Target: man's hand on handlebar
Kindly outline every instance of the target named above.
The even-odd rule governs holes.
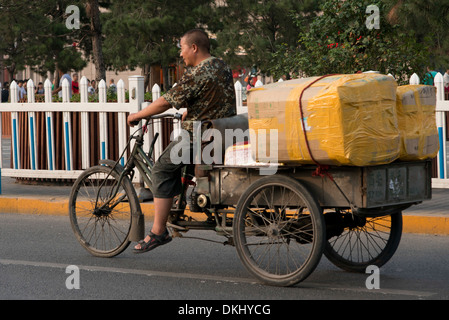
[[[127,124],[131,127],[133,127],[138,124],[141,119],[139,119],[137,118],[135,113],[131,114],[130,114],[127,119]]]

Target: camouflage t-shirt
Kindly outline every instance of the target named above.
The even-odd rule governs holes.
[[[188,115],[182,125],[183,129],[193,132],[193,121],[201,121],[229,117],[236,114],[236,107],[235,92],[231,70],[222,60],[214,57],[211,57],[204,60],[195,67],[193,67],[184,74],[177,85],[164,94],[164,97],[169,104],[176,109],[187,108]]]

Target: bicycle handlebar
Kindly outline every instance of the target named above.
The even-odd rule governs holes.
[[[148,118],[145,119],[147,120],[151,120],[165,118],[172,118],[176,120],[181,120],[182,118],[182,114],[178,113],[170,114],[166,114],[162,113],[164,114],[160,114],[152,116]]]
[[[182,120],[182,117],[183,115],[179,113],[169,114],[164,114],[164,113],[162,114],[154,115],[147,118],[141,119],[144,120],[145,120],[147,124],[150,120],[153,120],[165,118],[172,118],[176,120]],[[141,120],[132,122],[133,125],[137,125],[140,121]]]

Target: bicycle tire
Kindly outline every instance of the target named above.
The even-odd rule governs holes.
[[[363,225],[346,228],[341,235],[332,238],[328,240],[325,246],[324,254],[328,259],[332,263],[343,270],[351,272],[365,273],[368,266],[374,265],[379,268],[388,262],[392,257],[398,248],[402,234],[402,212],[399,211],[393,214],[377,217],[366,217],[366,221]]]
[[[132,216],[132,212],[136,212],[138,204],[138,199],[134,188],[129,178],[125,176],[121,181],[117,195],[123,198],[113,209],[107,206],[102,209],[99,209],[104,203],[108,193],[112,187],[117,186],[120,175],[116,170],[111,170],[110,166],[98,165],[85,170],[78,178],[73,185],[69,201],[69,215],[72,228],[79,243],[91,254],[98,257],[113,257],[124,251],[130,245],[129,235],[133,221]],[[99,192],[98,201],[97,194]],[[104,180],[109,177],[107,181]]]
[[[307,189],[298,181],[290,177],[280,175],[261,178],[252,184],[242,195],[238,203],[233,226],[234,241],[239,257],[246,269],[265,284],[277,286],[292,286],[304,280],[314,271],[320,260],[324,249],[325,239],[325,225],[321,207]]]

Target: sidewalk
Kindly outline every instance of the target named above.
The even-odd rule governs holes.
[[[0,208],[0,213],[20,213],[25,214],[48,215],[68,216],[68,200],[71,190],[71,186],[32,184],[17,183],[15,179],[2,176],[1,181]],[[403,212],[403,232],[446,235],[449,235],[449,189],[432,189],[433,196],[431,200],[413,206]],[[151,221],[154,214],[153,202],[145,202],[140,205],[147,221]]]

